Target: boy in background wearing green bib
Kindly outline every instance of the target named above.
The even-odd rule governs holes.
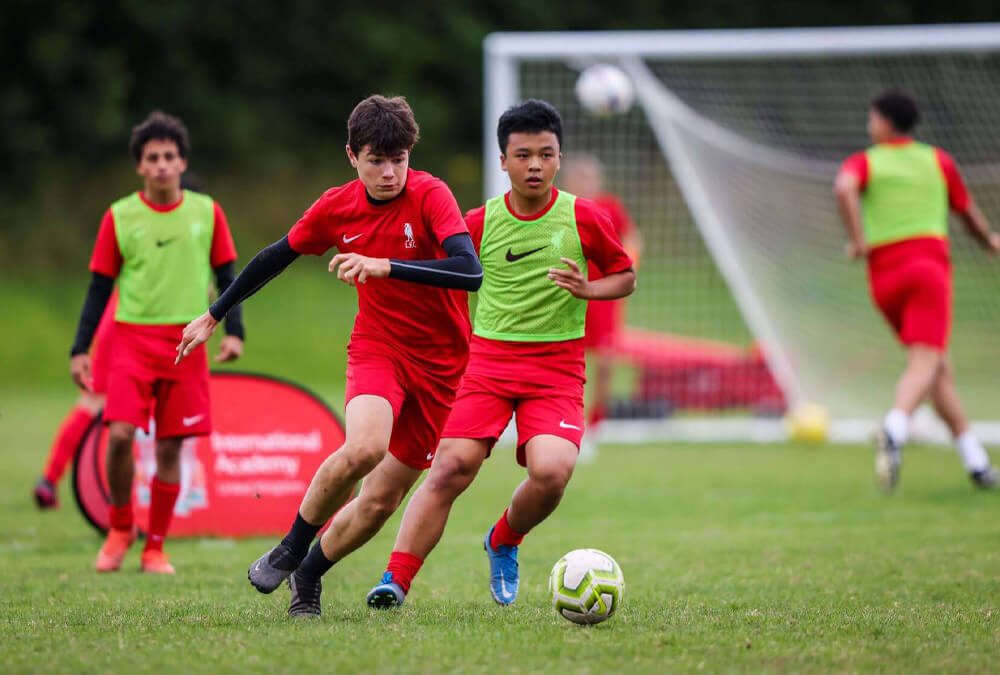
[[[915,141],[909,134],[919,119],[916,104],[908,95],[887,91],[872,101],[867,132],[875,145],[846,159],[836,179],[835,194],[849,238],[848,255],[853,258],[867,257],[871,296],[907,351],[907,366],[897,384],[894,403],[877,435],[875,475],[886,493],[895,487],[899,474],[902,447],[908,437],[910,416],[928,395],[952,433],[966,470],[975,486],[988,489],[997,485],[997,475],[981,443],[972,431],[956,390],[953,371],[947,352],[952,312],[951,268],[948,244],[948,210],[955,210],[969,230],[991,254],[1000,250],[1000,236],[992,230],[970,195],[953,159],[944,150]]]
[[[633,292],[636,283],[632,263],[605,212],[597,204],[556,189],[553,184],[561,160],[562,130],[560,114],[545,101],[529,100],[505,111],[498,123],[501,168],[509,174],[512,190],[467,213],[466,222],[477,246],[484,273],[475,315],[470,359],[428,477],[409,501],[383,581],[367,595],[370,607],[401,606],[415,574],[442,535],[453,501],[468,487],[514,413],[517,425],[517,461],[527,468],[528,477],[515,491],[510,504],[486,535],[484,545],[491,568],[490,591],[495,602],[505,606],[515,602],[518,586],[517,550],[523,536],[556,509],[574,469],[584,428],[583,393],[585,378],[583,335],[588,300],[623,298]],[[589,282],[586,273],[588,261],[593,262],[604,277]]]
[[[171,574],[175,571],[162,549],[180,490],[180,455],[183,438],[211,433],[207,359],[204,350],[182,368],[174,367],[175,349],[185,324],[206,310],[213,271],[220,293],[233,281],[236,253],[229,227],[221,207],[211,197],[180,188],[189,147],[187,130],[181,121],[157,110],[133,130],[130,146],[144,188],[115,202],[107,211],[101,224],[90,265],[93,274],[71,352],[70,372],[80,389],[91,390],[91,363],[88,350],[117,278],[119,299],[112,330],[103,418],[108,427],[107,477],[111,500],[109,532],[94,565],[99,572],[118,571],[136,534],[132,505],[134,463],[133,448],[136,427],[149,431],[151,416],[156,426],[156,473],[150,484],[150,514],[141,566],[143,572]],[[238,359],[243,350],[241,314],[229,318],[216,362]]]

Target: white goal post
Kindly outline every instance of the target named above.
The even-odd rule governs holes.
[[[844,237],[832,196],[832,181],[841,160],[866,146],[865,123],[868,100],[884,88],[900,88],[914,93],[923,113],[917,136],[954,154],[977,201],[996,228],[1000,223],[1000,24],[944,25],[802,29],[495,33],[484,39],[483,173],[486,197],[504,192],[510,183],[499,168],[495,126],[502,111],[529,96],[549,100],[564,114],[564,157],[588,154],[604,163],[608,186],[629,207],[646,241],[638,291],[628,310],[629,325],[704,344],[705,362],[729,345],[761,355],[788,408],[811,401],[830,411],[832,440],[863,441],[891,402],[893,384],[902,367],[902,353],[867,296],[863,265],[849,263],[842,254]],[[970,237],[951,224],[956,306],[951,352],[959,388],[982,436],[1000,443],[1000,266],[991,266]],[[719,411],[675,415],[665,420],[611,421],[603,433],[618,440],[680,439],[773,440],[785,437],[784,423],[766,403],[735,403],[720,395]],[[601,61],[619,66],[634,83],[637,105],[626,114],[598,119],[582,109],[572,93],[575,77],[584,67]],[[707,370],[665,371],[657,375],[671,387],[682,377],[741,383],[753,379],[710,365]],[[923,411],[916,425],[917,435],[934,442],[948,440],[945,428]],[[643,387],[655,391],[658,380],[646,372]]]

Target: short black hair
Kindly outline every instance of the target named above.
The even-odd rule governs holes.
[[[562,142],[562,121],[559,113],[554,106],[545,101],[536,99],[529,99],[519,104],[508,108],[501,116],[498,122],[497,133],[501,153],[505,154],[511,133],[538,133],[548,131],[556,134],[561,148]]]
[[[129,150],[138,164],[141,160],[144,148],[147,143],[152,140],[169,140],[174,141],[181,157],[187,158],[190,148],[188,130],[180,119],[158,110],[154,110],[144,121],[132,129],[129,145]]]
[[[889,90],[880,94],[872,100],[871,105],[880,114],[891,122],[895,130],[900,133],[908,133],[914,128],[919,120],[919,111],[913,98],[908,94],[895,90]]]
[[[419,139],[419,126],[415,120],[413,112],[405,98],[401,96],[388,98],[380,95],[371,95],[357,104],[348,119],[348,145],[357,156],[365,146],[369,146],[371,153],[389,156],[395,156],[412,149]]]

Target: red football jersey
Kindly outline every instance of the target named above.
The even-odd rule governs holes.
[[[468,232],[455,198],[444,182],[428,173],[409,169],[403,192],[389,202],[375,204],[369,200],[360,178],[325,192],[290,230],[287,240],[294,251],[305,254],[321,255],[334,247],[341,252],[355,252],[368,257],[408,260],[440,259],[447,256],[440,244],[448,237]],[[389,342],[410,358],[442,370],[453,367],[455,354],[467,352],[470,332],[467,292],[440,288],[394,279],[370,279],[367,283],[358,285],[358,310],[351,341],[369,339]]]
[[[498,379],[531,382],[541,386],[574,387],[585,381],[584,340],[580,339],[557,342],[515,342],[494,340],[473,336],[469,364],[466,372]],[[584,257],[605,276],[632,268],[632,260],[625,251],[607,214],[594,202],[578,197],[575,202],[575,216]],[[485,207],[480,207],[466,213],[466,222],[477,250],[481,244],[484,225]],[[544,210],[522,220],[529,221],[542,217],[555,203],[559,191],[553,187],[552,198]]]

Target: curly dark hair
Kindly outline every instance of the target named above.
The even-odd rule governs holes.
[[[900,133],[908,133],[914,128],[919,120],[919,111],[913,98],[908,94],[894,90],[889,90],[880,94],[872,100],[871,106],[892,123],[895,130]]]
[[[498,122],[497,133],[501,153],[505,155],[511,133],[535,133],[550,131],[556,135],[561,147],[562,144],[562,121],[559,112],[548,102],[536,99],[529,99],[519,104],[508,108],[501,116]]]
[[[356,155],[367,145],[372,153],[393,156],[412,149],[419,139],[419,126],[415,120],[413,112],[405,98],[401,96],[388,98],[380,95],[371,95],[357,104],[348,119],[348,145]]]
[[[129,149],[137,163],[141,161],[144,148],[147,143],[152,140],[169,140],[174,141],[181,157],[187,158],[190,148],[189,137],[187,129],[181,120],[159,110],[154,110],[144,121],[132,129],[129,145]]]

